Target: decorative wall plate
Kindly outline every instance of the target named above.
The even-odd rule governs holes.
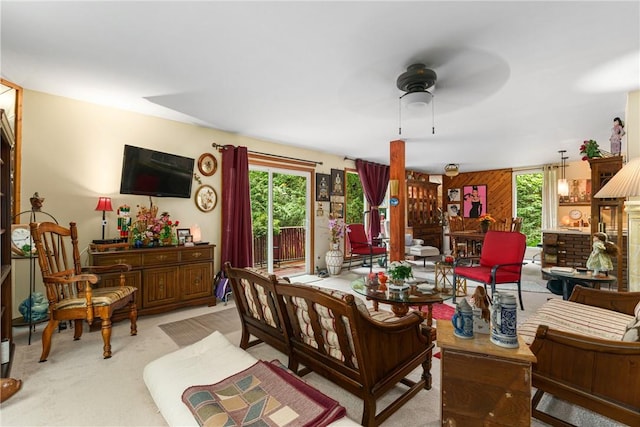
[[[212,211],[215,207],[217,203],[217,194],[214,188],[209,185],[201,185],[197,190],[195,194],[195,202],[198,209],[204,212],[208,212]]]
[[[198,168],[201,174],[205,176],[212,176],[216,172],[217,168],[217,161],[213,154],[209,153],[204,153],[199,157],[198,162]]]

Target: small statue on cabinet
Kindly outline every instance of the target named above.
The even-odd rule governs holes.
[[[475,333],[490,334],[490,300],[483,286],[477,286],[475,291],[471,298],[473,308],[474,328]]]
[[[30,199],[31,206],[33,211],[41,211],[42,206],[45,199],[39,196],[38,192],[35,192],[33,196]]]
[[[613,121],[614,124],[612,128],[612,133],[610,139],[611,147],[611,151],[614,156],[617,156],[621,154],[622,137],[625,135],[624,124],[620,118],[616,117]]]
[[[613,265],[611,257],[618,255],[618,247],[612,242],[608,241],[608,237],[606,233],[598,232],[593,235],[593,242],[592,251],[586,263],[586,267],[591,270],[594,277],[604,277],[608,275],[608,271],[613,270]]]

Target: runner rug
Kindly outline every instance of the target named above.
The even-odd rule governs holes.
[[[181,348],[201,340],[217,330],[224,335],[227,335],[242,329],[238,312],[234,306],[226,309],[194,317],[160,325],[158,326]]]
[[[195,417],[199,425],[214,426],[280,426],[291,425],[304,426],[308,425],[325,426],[346,415],[346,409],[337,402],[306,383],[282,367],[280,363],[259,361],[252,366],[213,385],[194,385],[183,391],[182,400]]]

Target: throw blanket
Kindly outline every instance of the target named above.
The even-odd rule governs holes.
[[[335,401],[309,385],[290,372],[273,363],[258,361],[252,366],[223,380],[216,384],[191,386],[184,391],[182,399],[196,419],[200,426],[271,426],[275,427],[286,426],[325,426],[346,415],[346,410]]]

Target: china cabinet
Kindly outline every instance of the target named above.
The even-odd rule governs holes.
[[[408,170],[406,182],[407,199],[406,208],[406,226],[408,234],[412,234],[414,239],[422,239],[425,246],[433,246],[441,250],[442,248],[442,233],[441,216],[438,207],[440,204],[438,198],[438,188],[440,184],[429,182],[429,175]]]
[[[0,297],[1,307],[1,317],[0,324],[3,353],[0,377],[4,378],[9,376],[14,345],[12,338],[12,325],[11,318],[13,309],[11,253],[11,223],[13,204],[12,194],[15,138],[4,111],[0,108],[1,134],[0,183],[0,275],[1,293]]]
[[[624,205],[625,198],[597,198],[593,197],[591,203],[591,233],[599,232],[605,232],[610,240],[619,247],[618,256],[613,258],[614,273],[618,278],[618,291],[627,291],[627,255],[627,232],[626,228],[627,220]],[[591,170],[592,191],[594,195],[623,167],[622,156],[589,159]]]

